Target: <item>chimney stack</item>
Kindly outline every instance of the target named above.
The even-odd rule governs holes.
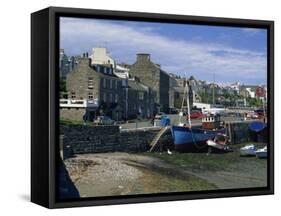
[[[150,61],[150,54],[144,53],[138,53],[137,56],[137,61]]]
[[[87,51],[85,54],[84,52],[81,56],[79,63],[81,65],[86,65],[91,67],[91,60],[88,56],[88,55]]]

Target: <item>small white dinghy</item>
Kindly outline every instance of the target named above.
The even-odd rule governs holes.
[[[255,145],[253,144],[249,145],[248,145],[244,147],[240,148],[240,156],[256,156],[256,153],[257,149]]]
[[[256,151],[255,152],[257,157],[260,158],[267,158],[267,146],[263,147],[265,148],[259,149]]]

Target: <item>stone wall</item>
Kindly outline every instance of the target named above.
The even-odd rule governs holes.
[[[247,142],[253,142],[251,141],[260,142],[267,142],[267,138],[265,137],[258,136],[255,134],[250,132],[248,128],[249,126],[249,122],[241,121],[243,122],[237,122],[227,123],[226,126],[228,135],[230,138],[230,143],[233,144],[237,144]]]
[[[60,134],[63,135],[63,158],[66,158],[73,154],[94,153],[113,152],[117,151],[122,152],[144,152],[150,150],[150,144],[160,129],[158,128],[152,128],[144,130],[140,130],[120,131],[119,126],[98,126],[76,125],[60,125]],[[251,135],[248,130],[248,122],[241,122],[237,123],[231,123],[230,125],[226,125],[231,142],[231,144],[237,144],[239,143],[253,141]],[[171,151],[173,148],[172,136],[169,130],[159,141],[160,143],[156,149],[156,150],[165,151],[168,147]]]
[[[250,134],[248,130],[248,126],[249,124],[245,122],[239,122],[237,123],[231,123],[226,125],[227,130],[229,135],[231,144],[239,144],[239,143],[251,141],[251,139]]]
[[[150,147],[149,145],[160,129],[158,128],[148,130],[128,131],[120,131],[119,126],[101,126],[67,125],[60,125],[60,134],[63,135],[63,143],[64,157],[67,157],[72,154],[91,153],[113,152],[117,151],[122,152],[143,152],[148,151]]]

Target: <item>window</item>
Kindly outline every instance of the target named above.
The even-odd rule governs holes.
[[[118,82],[119,81],[115,80],[115,89],[119,88],[118,87]]]
[[[105,66],[103,69],[104,74],[105,73],[107,73],[107,68]]]
[[[118,94],[115,94],[115,103],[118,103]]]
[[[103,88],[106,88],[106,79],[104,77],[103,82]]]
[[[103,93],[103,100],[105,103],[107,99],[106,94],[107,93]]]
[[[88,89],[93,89],[93,77],[89,77],[88,80]]]
[[[88,94],[88,100],[93,100],[93,94],[94,93],[90,92]]]
[[[126,79],[122,80],[122,87],[128,87],[128,81],[129,80]]]
[[[112,84],[113,80],[111,78],[110,80],[110,88],[112,88]]]
[[[72,91],[71,94],[71,99],[75,99],[76,97],[76,95],[74,91]]]
[[[110,95],[110,102],[113,102],[113,96],[111,92]]]
[[[144,100],[144,92],[138,92],[138,99],[140,100]]]

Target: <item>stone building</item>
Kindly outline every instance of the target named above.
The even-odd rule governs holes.
[[[149,87],[133,79],[129,80],[120,78],[115,75],[112,64],[93,64],[87,54],[83,54],[83,56],[75,60],[77,63],[73,71],[66,76],[66,97],[60,100],[60,114],[61,118],[76,120],[84,120],[93,121],[94,118],[99,115],[106,115],[117,121],[119,120],[137,118],[147,118],[152,116],[155,102],[155,92]]]
[[[110,71],[106,66],[101,67],[97,68],[101,71],[96,71],[92,66],[91,59],[89,59],[87,55],[84,54],[79,60],[77,67],[73,71],[67,75],[66,80],[66,88],[68,96],[68,99],[61,100],[60,105],[61,117],[71,119],[81,120],[84,119],[92,121],[96,116],[101,114],[108,115],[114,120],[118,120],[122,119],[123,107],[125,106],[122,104],[123,100],[122,81],[112,73]]]
[[[177,86],[175,87],[174,88],[174,93],[173,91],[174,97],[174,107],[180,109],[182,108],[182,103],[184,99],[184,107],[188,106],[187,105],[187,100],[186,98],[187,96],[185,92],[184,94],[185,88],[184,86]],[[188,93],[189,105],[191,109],[193,106],[194,99],[193,98],[193,92],[190,85],[187,82],[188,86]],[[186,85],[185,82],[184,85]]]
[[[175,108],[179,109],[181,108],[184,95],[185,87],[186,83],[188,84],[189,104],[191,108],[193,106],[193,102],[198,102],[200,99],[194,87],[194,82],[192,82],[192,80],[177,76],[173,74],[169,74],[170,76],[170,92],[169,96],[170,108]]]
[[[141,54],[137,54],[137,59],[135,63],[131,65],[129,73],[130,77],[134,77],[142,83],[151,88],[156,93],[156,97],[155,100],[157,109],[154,110],[154,114],[159,111],[162,110],[160,111],[168,112],[169,108],[169,84],[170,80],[169,78],[169,74],[162,70],[160,66],[152,62],[149,54],[139,53]]]
[[[126,115],[128,119],[139,118],[149,118],[153,115],[155,92],[152,91],[152,89],[145,85],[141,83],[134,80],[128,80],[127,91],[124,96],[125,98],[125,102],[127,102],[125,110]]]
[[[70,69],[70,63],[67,55],[65,54],[64,49],[60,49],[59,60],[59,70],[60,78],[65,78],[68,73],[69,73]]]
[[[242,85],[239,90],[239,95],[240,95],[246,98],[255,98],[256,96],[256,90],[257,86],[251,85]]]

